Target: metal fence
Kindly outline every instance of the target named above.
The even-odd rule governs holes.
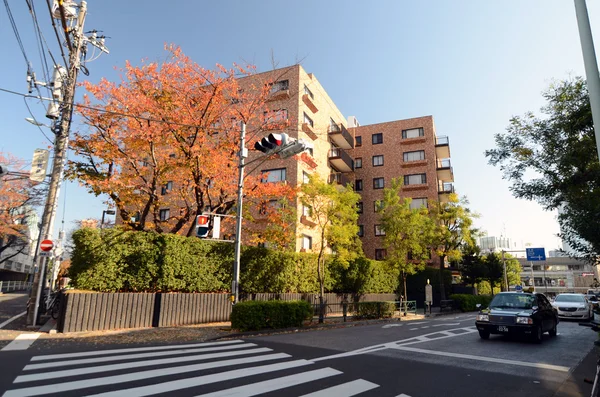
[[[0,292],[6,292],[21,291],[28,290],[31,286],[32,282],[20,281],[0,281]]]
[[[394,315],[403,315],[404,313],[416,315],[417,313],[417,305],[416,301],[407,301],[385,300],[369,299],[371,300],[364,300],[357,302],[340,301],[333,303],[325,303],[325,317],[344,317],[345,322],[347,317],[357,316],[359,311],[359,305],[366,303],[394,303],[395,307],[395,311]],[[318,318],[320,311],[320,305],[317,301],[313,303],[313,316]]]

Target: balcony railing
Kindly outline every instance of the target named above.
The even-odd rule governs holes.
[[[443,194],[447,194],[454,193],[454,187],[453,183],[445,183],[440,181],[438,184],[438,193]]]
[[[446,136],[436,136],[435,139],[435,145],[436,157],[439,158],[445,159],[450,158],[449,138]]]
[[[451,168],[451,163],[450,159],[438,159],[437,162],[437,168],[438,170],[443,169],[447,169]]]
[[[328,135],[335,144],[341,148],[346,149],[350,149],[354,148],[354,139],[350,133],[349,133],[344,125],[340,123],[341,124],[331,124],[328,128]]]
[[[343,172],[352,172],[354,169],[354,162],[351,156],[347,153],[341,148],[335,148],[330,150],[328,158],[331,163],[338,171]]]
[[[449,145],[449,140],[448,136],[436,136],[435,142],[436,146],[439,145]]]
[[[344,173],[331,173],[329,176],[328,182],[331,184],[335,183],[339,184],[343,186],[347,186],[348,184],[352,184],[352,180]]]

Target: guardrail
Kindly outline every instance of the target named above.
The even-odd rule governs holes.
[[[8,292],[19,291],[28,290],[31,286],[32,282],[20,281],[0,281],[0,292]]]

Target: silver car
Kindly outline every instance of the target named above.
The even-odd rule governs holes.
[[[557,310],[557,314],[559,318],[588,320],[592,318],[592,305],[583,294],[569,293],[557,295],[552,305]]]

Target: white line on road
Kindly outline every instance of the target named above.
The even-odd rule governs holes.
[[[27,333],[18,335],[15,339],[3,348],[0,351],[27,350],[37,339],[42,333]]]
[[[421,329],[425,329],[430,327],[428,326],[425,326],[421,327]]]
[[[429,322],[411,322],[411,325],[419,325],[426,324]]]
[[[114,361],[137,359],[150,358],[174,355],[202,353],[216,351],[227,350],[232,351],[238,349],[243,349],[251,347],[256,347],[257,345],[253,343],[249,343],[245,344],[238,344],[203,348],[191,349],[185,349],[133,354],[128,354],[103,357],[97,357],[86,359],[55,361],[44,363],[26,365],[23,370],[27,371],[40,369],[51,368],[55,369],[61,366],[72,366],[86,364],[91,364]]]
[[[156,351],[174,349],[191,348],[222,345],[236,343],[242,343],[242,340],[229,340],[231,341],[214,342],[180,345],[168,345],[148,347],[117,349],[98,351],[93,351],[74,353],[58,354],[39,356],[35,356],[31,358],[31,361],[37,361],[61,359],[67,358],[86,357],[112,354],[136,352],[147,351]]]
[[[394,349],[400,350],[420,353],[450,357],[467,359],[481,361],[498,363],[519,366],[523,366],[544,369],[553,370],[563,372],[567,372],[571,369],[569,367],[553,365],[549,364],[528,362],[502,359],[490,357],[486,357],[464,354],[429,350],[402,346],[399,346]]]
[[[385,329],[393,327],[399,327],[404,325],[402,324],[388,324],[381,327],[384,329]]]
[[[22,317],[23,316],[28,312],[25,311],[19,314],[14,316],[2,323],[0,323],[0,329],[2,329],[2,328],[18,318]]]
[[[415,328],[408,329],[411,331],[417,330],[420,328],[417,327]]]
[[[297,374],[278,378],[237,387],[221,390],[206,394],[201,395],[196,397],[249,397],[305,383],[341,374],[341,372],[331,368],[324,368]]]
[[[410,397],[410,396],[405,394],[401,394],[396,397]]]
[[[325,389],[312,393],[301,396],[302,397],[347,397],[356,395],[373,389],[380,386],[362,379],[357,380],[353,381],[342,384]]]
[[[106,372],[160,365],[173,365],[175,364],[206,360],[217,358],[231,357],[243,355],[262,353],[273,351],[269,348],[258,348],[252,349],[237,350],[225,352],[196,355],[181,357],[167,358],[143,361],[138,361],[116,364],[87,367],[56,371],[47,372],[18,376],[13,383],[21,383],[31,381],[50,379],[59,379],[88,374],[92,374]]]
[[[443,324],[438,324],[432,325],[432,327],[436,327],[449,326],[456,326],[461,324],[459,323],[445,323]]]

